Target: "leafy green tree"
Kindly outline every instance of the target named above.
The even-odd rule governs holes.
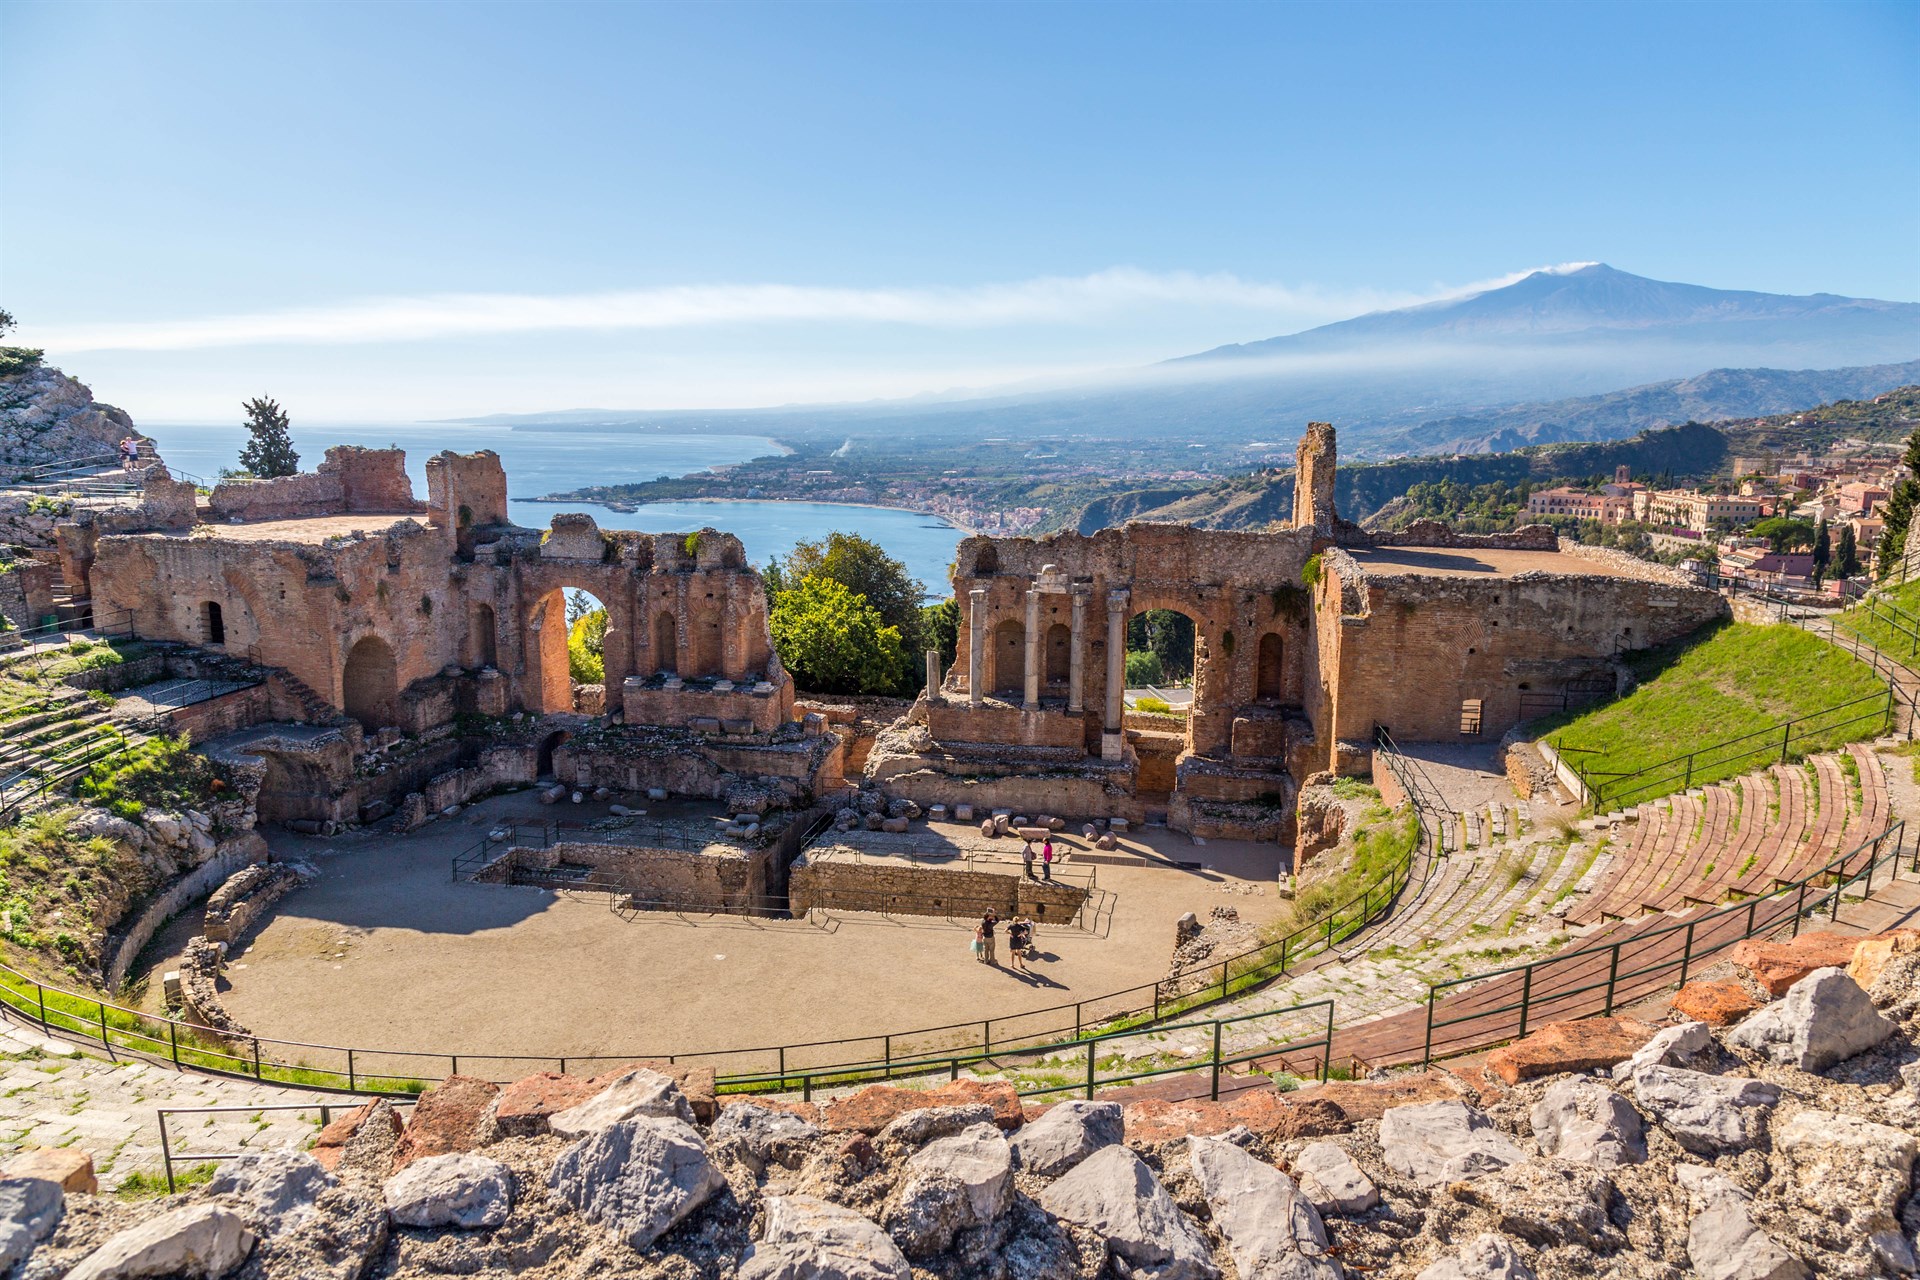
[[[1811,522],[1784,517],[1773,517],[1755,523],[1751,530],[1753,536],[1766,538],[1774,552],[1784,553],[1795,547],[1813,547],[1816,535],[1815,527]]]
[[[1854,526],[1850,523],[1842,526],[1835,555],[1834,573],[1837,577],[1843,579],[1850,578],[1860,573],[1861,569]]]
[[[856,534],[832,532],[823,540],[798,542],[784,560],[774,559],[765,575],[770,596],[795,588],[812,578],[825,578],[839,583],[855,595],[863,596],[888,626],[895,627],[910,652],[921,642],[921,608],[926,592],[924,585],[910,575],[904,563],[886,553],[876,542]]]
[[[1878,576],[1884,580],[1903,559],[1908,531],[1916,501],[1920,501],[1920,430],[1910,436],[1903,461],[1909,474],[1896,485],[1888,502],[1881,512],[1884,524],[1879,550]]]
[[[11,312],[0,308],[0,338],[3,338],[16,327],[16,321]]]
[[[1814,570],[1814,579],[1816,583],[1824,580],[1832,560],[1832,546],[1829,527],[1826,519],[1823,515],[1818,521],[1812,551]]]
[[[1158,654],[1147,650],[1128,651],[1125,658],[1125,679],[1127,687],[1134,688],[1161,684],[1164,680],[1164,674]]]
[[[938,648],[943,667],[951,665],[957,659],[957,641],[960,613],[956,602],[949,599],[936,604],[922,607],[920,617],[920,634],[924,648]]]
[[[600,684],[604,682],[604,639],[607,627],[606,610],[593,608],[571,619],[568,630],[568,652],[570,677],[575,684]],[[576,594],[575,599],[586,599]]]
[[[1195,645],[1193,621],[1183,614],[1169,610],[1149,610],[1133,616],[1128,623],[1128,651],[1149,652],[1156,657],[1160,674],[1158,679],[1182,682],[1192,677]]]
[[[239,455],[240,465],[251,475],[261,478],[274,478],[295,475],[298,471],[299,458],[292,445],[288,416],[271,397],[257,397],[244,402],[250,439]]]
[[[775,596],[768,621],[777,652],[799,685],[810,692],[846,694],[890,694],[900,689],[907,680],[911,665],[898,628],[887,624],[877,609],[836,579],[813,575]]]

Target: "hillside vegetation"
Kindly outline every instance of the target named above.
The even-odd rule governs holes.
[[[1628,662],[1639,685],[1625,697],[1596,708],[1557,715],[1538,722],[1534,729],[1592,782],[1601,784],[1697,752],[1689,784],[1696,786],[1761,767],[1782,757],[1782,721],[1809,718],[1791,737],[1790,755],[1797,756],[1879,734],[1885,721],[1871,704],[1824,716],[1819,713],[1885,692],[1885,685],[1871,667],[1800,628],[1787,625],[1760,626],[1726,624],[1699,637],[1629,655]],[[1689,786],[1688,774],[1680,769],[1669,786],[1634,793],[1637,802]]]

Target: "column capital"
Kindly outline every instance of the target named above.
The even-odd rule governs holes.
[[[1125,608],[1130,600],[1130,590],[1126,588],[1115,588],[1108,591],[1106,600],[1108,611],[1117,611]]]

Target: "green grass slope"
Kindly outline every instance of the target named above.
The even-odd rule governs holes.
[[[1797,627],[1727,624],[1703,635],[1627,657],[1639,684],[1628,696],[1602,706],[1552,717],[1539,725],[1541,736],[1587,777],[1601,807],[1636,803],[1759,768],[1787,756],[1796,757],[1876,735],[1885,728],[1884,703],[1861,702],[1885,693],[1886,686],[1871,667]],[[1798,722],[1787,732],[1779,727],[1788,719]]]

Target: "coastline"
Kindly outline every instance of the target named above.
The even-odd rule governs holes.
[[[801,498],[767,497],[753,498],[713,497],[696,497],[659,500],[663,502],[729,504],[748,503],[806,503],[812,505],[866,509],[899,511],[941,521],[965,536],[979,536],[979,530],[956,522],[947,516],[915,507],[892,504],[839,502]],[[604,500],[547,497],[512,499],[516,501],[557,505],[576,502],[590,506],[599,506],[616,511],[620,509]],[[658,505],[651,502],[634,505]]]

